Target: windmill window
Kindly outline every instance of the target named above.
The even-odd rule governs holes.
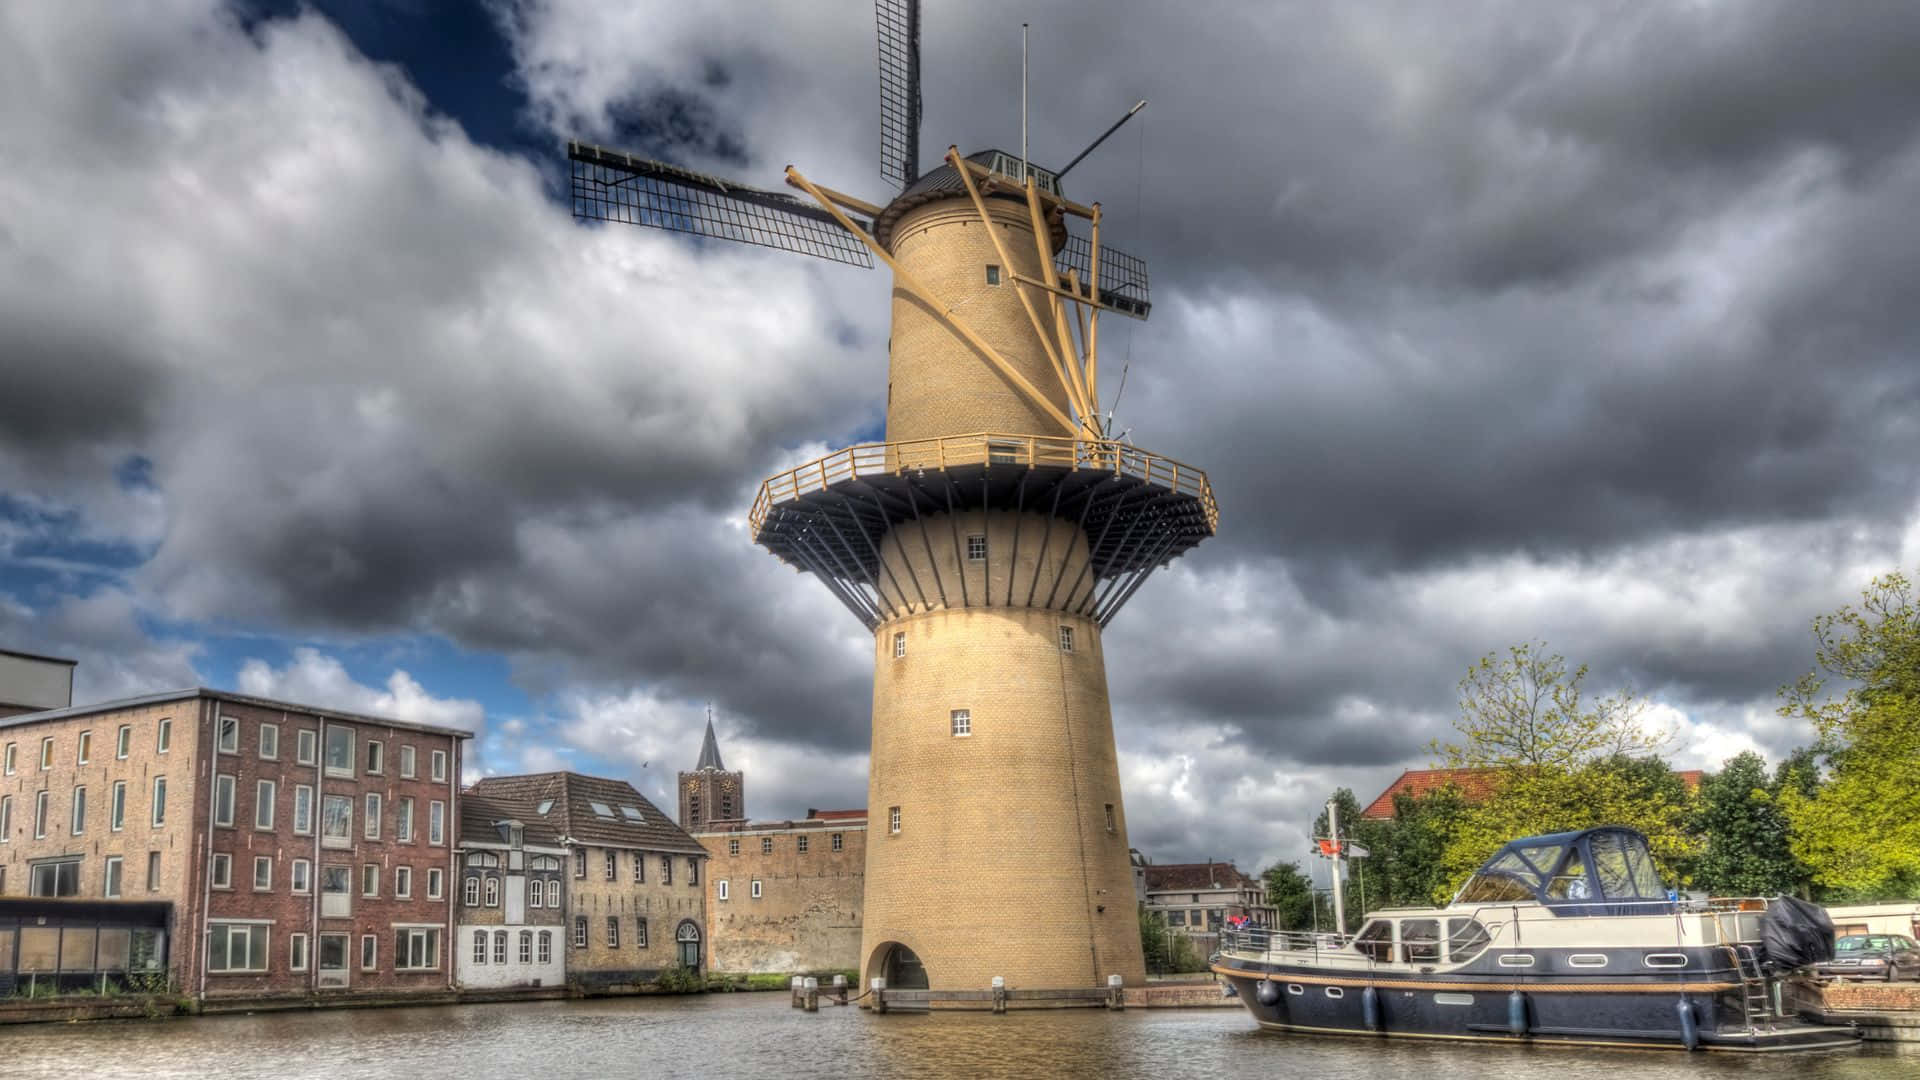
[[[1064,625],[1058,628],[1059,640],[1059,648],[1062,653],[1074,653],[1074,636],[1073,627]]]
[[[894,658],[903,658],[906,654],[906,636],[904,632],[895,632],[893,636],[893,654]]]
[[[986,284],[989,286],[997,286],[1001,284],[1001,269],[998,265],[988,264],[986,267]]]
[[[970,710],[965,709],[951,710],[950,716],[951,734],[956,737],[971,736]]]
[[[967,558],[971,561],[984,561],[987,557],[987,542],[985,534],[969,534],[966,539],[966,546]]]

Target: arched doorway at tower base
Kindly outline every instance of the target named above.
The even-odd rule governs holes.
[[[929,983],[926,970],[919,957],[908,946],[895,942],[887,942],[877,947],[871,957],[868,966],[869,977],[884,977],[888,989],[929,989]]]

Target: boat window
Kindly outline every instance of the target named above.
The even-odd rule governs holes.
[[[1459,895],[1458,902],[1473,903],[1527,902],[1535,899],[1533,892],[1519,880],[1505,874],[1483,872],[1470,879]]]
[[[1402,959],[1409,964],[1436,963],[1440,960],[1440,942],[1439,921],[1435,919],[1412,919],[1401,922]]]
[[[1610,899],[1665,899],[1665,891],[1652,865],[1644,842],[1637,837],[1618,832],[1594,833],[1589,840],[1594,866],[1604,896]]]
[[[1487,865],[1483,870],[1502,872],[1522,877],[1533,876],[1533,867],[1515,851],[1508,851],[1502,853]]]
[[[1344,994],[1343,988],[1335,986],[1329,986],[1325,988],[1325,996],[1329,998],[1336,999],[1343,998]]]
[[[1460,963],[1473,959],[1481,953],[1490,942],[1490,933],[1478,920],[1466,918],[1449,919],[1448,954],[1448,963]]]
[[[1589,894],[1590,888],[1587,878],[1585,861],[1576,852],[1567,862],[1561,873],[1554,877],[1547,890],[1548,896],[1553,899],[1580,900],[1592,899]]]
[[[1627,846],[1634,884],[1639,896],[1643,898],[1665,899],[1667,891],[1652,860],[1650,850],[1643,842],[1630,841]]]
[[[1392,925],[1390,921],[1377,919],[1369,922],[1354,940],[1355,948],[1376,962],[1388,962],[1392,955]]]
[[[1549,845],[1538,845],[1519,848],[1519,852],[1542,877],[1552,874],[1565,850],[1565,844],[1551,844]]]

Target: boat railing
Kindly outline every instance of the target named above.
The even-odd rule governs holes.
[[[1701,898],[1680,897],[1668,899],[1616,898],[1612,899],[1531,901],[1481,904],[1469,909],[1472,918],[1489,928],[1493,939],[1498,942],[1507,924],[1513,927],[1517,938],[1524,934],[1523,925],[1559,923],[1569,918],[1606,916],[1674,919],[1674,944],[1703,943],[1689,940],[1682,923],[1686,916],[1711,916],[1719,943],[1756,941],[1757,927],[1751,930],[1742,929],[1740,916],[1757,916],[1768,910],[1768,899],[1760,897],[1723,897]]]
[[[1283,930],[1263,927],[1245,927],[1222,930],[1220,951],[1230,953],[1302,953],[1316,955],[1343,949],[1351,943],[1353,936],[1328,932]]]

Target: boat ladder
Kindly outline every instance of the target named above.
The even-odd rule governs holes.
[[[1739,943],[1731,946],[1741,982],[1744,1014],[1749,1032],[1758,1034],[1764,1025],[1767,1030],[1773,1030],[1774,1015],[1767,980],[1756,952],[1750,944]]]

